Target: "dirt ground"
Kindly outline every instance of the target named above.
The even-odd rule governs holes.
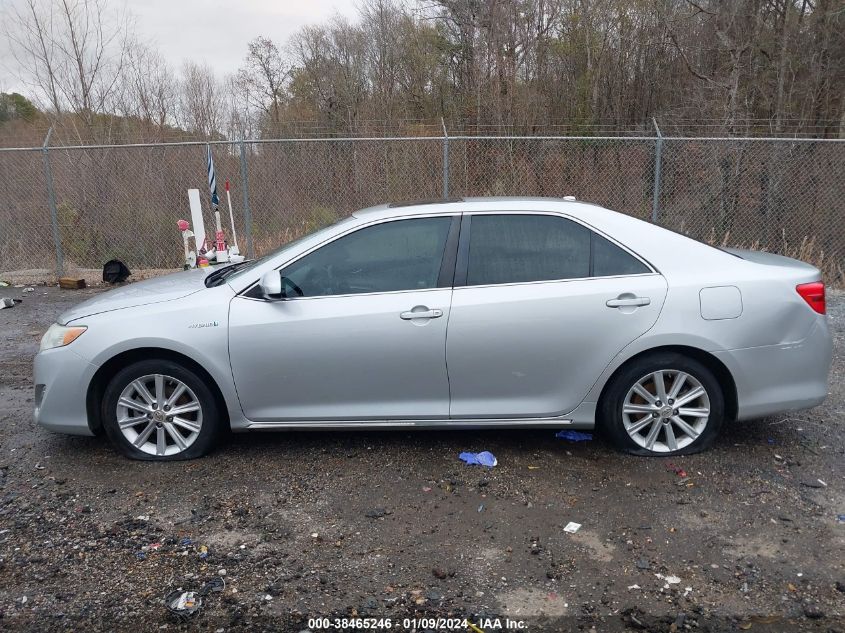
[[[829,296],[829,316],[837,342],[829,400],[823,407],[799,414],[730,425],[708,453],[671,460],[621,456],[599,439],[578,444],[556,439],[552,431],[307,432],[235,435],[207,459],[161,464],[128,461],[113,451],[104,438],[76,438],[50,434],[32,423],[31,363],[41,334],[62,310],[100,290],[65,291],[39,286],[32,292],[3,287],[0,294],[24,299],[0,316],[0,630],[318,631],[342,618],[369,617],[372,630],[496,631],[496,619],[527,631],[845,631],[845,523],[836,519],[845,512],[845,294]],[[201,610],[185,620],[167,611],[163,598],[173,590],[203,590]],[[494,469],[463,465],[457,454],[463,450],[491,450],[499,460]],[[571,520],[583,525],[574,535],[563,530]],[[207,584],[218,576],[226,582],[222,592]],[[440,616],[454,621],[412,621]]]

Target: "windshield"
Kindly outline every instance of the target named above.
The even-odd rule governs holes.
[[[319,237],[321,234],[333,232],[338,225],[352,221],[352,218],[348,218],[339,222],[323,228],[311,232],[283,245],[259,258],[245,262],[234,268],[233,273],[226,275],[229,281],[237,280],[248,274],[252,270],[284,253],[288,250],[293,248],[310,239]]]

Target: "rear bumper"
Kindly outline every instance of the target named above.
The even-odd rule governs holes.
[[[86,402],[87,388],[98,368],[69,349],[58,348],[39,353],[35,358],[34,365],[35,399],[34,419],[37,423],[48,430],[62,433],[89,436],[94,435],[88,424]]]
[[[713,352],[729,369],[736,383],[738,404],[738,419],[748,419],[810,408],[822,404],[828,393],[828,374],[832,363],[833,343],[826,321],[820,317],[813,326],[808,336],[799,342],[718,352]]]

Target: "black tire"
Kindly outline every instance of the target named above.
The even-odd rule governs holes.
[[[620,450],[636,455],[662,457],[697,453],[710,447],[718,434],[724,421],[725,404],[722,388],[711,370],[701,362],[678,353],[670,352],[659,352],[636,359],[623,367],[612,377],[598,406],[597,429]],[[709,400],[710,413],[706,420],[706,424],[695,439],[687,445],[676,450],[651,450],[637,443],[626,430],[623,415],[623,406],[629,391],[642,379],[653,372],[661,371],[684,372],[695,379],[704,389]],[[658,430],[658,441],[654,446],[668,448],[669,444],[666,438],[666,429]],[[672,424],[672,434],[676,427]],[[671,420],[663,424],[671,424]]]
[[[112,444],[126,456],[133,459],[152,461],[174,461],[192,459],[205,455],[213,448],[222,431],[222,424],[219,406],[212,390],[196,372],[174,361],[162,359],[150,359],[136,362],[120,370],[108,384],[105,390],[102,403],[102,417],[104,430]],[[137,379],[156,374],[160,374],[180,381],[192,391],[200,407],[201,425],[196,438],[183,450],[174,454],[162,455],[151,454],[140,449],[133,445],[120,429],[117,420],[117,411],[118,401],[124,389]],[[167,441],[173,444],[173,436],[168,436]],[[147,422],[141,422],[138,428],[144,428]]]

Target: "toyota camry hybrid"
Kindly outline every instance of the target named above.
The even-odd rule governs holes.
[[[102,431],[128,457],[155,460],[187,459],[205,454],[228,431],[351,428],[517,428],[596,429],[622,450],[641,455],[674,455],[708,448],[724,423],[812,407],[825,400],[833,347],[825,315],[825,289],[818,269],[799,261],[768,253],[716,248],[635,218],[572,199],[476,198],[372,207],[250,262],[175,273],[105,292],[66,311],[44,335],[35,363],[35,420],[49,430],[88,436]]]

